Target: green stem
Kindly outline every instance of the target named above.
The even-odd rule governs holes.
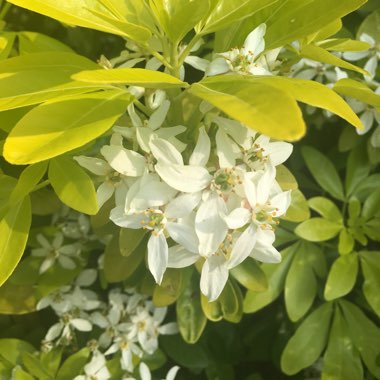
[[[189,43],[183,51],[180,56],[178,60],[178,65],[181,66],[188,55],[190,54],[191,50],[196,43],[200,40],[201,36],[197,34],[196,34]]]
[[[150,109],[138,100],[134,100],[134,103],[139,110],[146,114],[147,117],[151,116],[152,112]]]
[[[35,187],[32,191],[32,192],[37,191],[49,185],[50,185],[50,180],[46,180],[39,183],[39,184],[35,186]]]
[[[0,20],[3,20],[9,11],[11,7],[12,4],[7,2],[1,10],[0,15]]]
[[[169,69],[171,70],[172,68],[171,64],[159,53],[156,51],[152,49],[147,45],[142,45],[142,47],[146,50],[153,56],[156,58],[164,65]]]

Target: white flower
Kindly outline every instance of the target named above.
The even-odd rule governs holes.
[[[45,257],[40,267],[39,272],[41,274],[45,272],[54,265],[57,260],[60,266],[66,269],[75,269],[77,265],[74,259],[79,257],[80,251],[80,245],[76,244],[62,245],[64,240],[63,234],[59,232],[55,236],[51,244],[42,234],[37,234],[37,240],[42,247],[38,248],[32,250],[31,255],[37,257]]]
[[[141,362],[139,368],[139,373],[140,377],[139,380],[151,380],[152,378],[151,373],[148,366],[143,362]],[[177,366],[173,366],[169,371],[164,380],[174,380],[178,371],[181,368]],[[136,378],[132,377],[134,378],[127,376],[129,377],[124,377],[123,380],[136,380]]]
[[[120,363],[123,370],[132,372],[134,368],[133,361],[133,356],[135,355],[141,357],[143,353],[140,347],[133,341],[123,336],[124,337],[117,337],[114,342],[105,353],[105,355],[110,355],[120,351],[121,353]]]
[[[107,368],[106,363],[104,356],[100,352],[96,352],[89,363],[85,365],[84,369],[85,375],[80,375],[75,377],[74,380],[107,380],[112,376]]]
[[[265,45],[264,36],[266,32],[266,24],[261,24],[248,35],[241,49],[235,48],[228,52],[220,53],[220,57],[212,61],[206,71],[206,75],[211,76],[231,72],[236,72],[240,74],[261,75],[272,75],[272,72],[276,65],[276,59],[281,49],[276,49],[268,52],[264,55],[259,56],[265,50]]]
[[[365,33],[362,33],[359,38],[362,41],[367,43],[371,46],[368,50],[356,52],[344,52],[343,55],[344,58],[350,61],[357,61],[366,58],[368,58],[364,66],[364,70],[368,71],[369,75],[364,76],[368,80],[373,79],[376,75],[377,66],[380,59],[380,42],[375,41],[373,37]]]

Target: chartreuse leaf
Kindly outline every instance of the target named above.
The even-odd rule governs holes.
[[[176,311],[178,327],[182,337],[188,343],[192,344],[196,343],[202,334],[207,323],[207,319],[202,310],[200,299],[199,280],[194,273],[190,280],[185,287],[182,293],[179,297],[176,303]]]
[[[39,379],[41,379],[45,380],[50,379],[50,375],[49,374],[44,367],[43,363],[35,356],[30,353],[26,352],[25,351],[22,355],[22,361],[24,366],[28,371],[31,374]]]
[[[214,32],[221,29],[224,29],[240,20],[250,17],[259,11],[273,4],[278,2],[278,0],[221,0],[214,3],[206,19],[201,22],[196,28],[196,32],[202,35]]]
[[[29,197],[26,198],[8,210],[0,222],[0,260],[1,264],[0,269],[0,286],[5,282],[12,273],[20,260],[25,248],[31,223],[31,206]]]
[[[141,42],[147,41],[151,35],[150,31],[145,27],[127,22],[125,18],[118,19],[96,0],[68,0],[63,3],[58,0],[10,0],[9,2],[19,6],[55,19],[64,23],[98,30],[126,37]]]
[[[367,151],[361,143],[354,149],[350,153],[347,164],[345,183],[346,194],[349,196],[353,194],[356,188],[361,184],[363,180],[367,178],[370,172],[370,164],[368,158]]]
[[[302,323],[288,342],[282,354],[281,361],[281,367],[284,373],[288,375],[293,375],[305,368],[310,366],[318,359],[327,343],[328,335],[330,327],[330,322],[332,314],[332,303],[326,303],[321,306],[310,314]]]
[[[362,270],[364,277],[363,292],[368,302],[376,313],[380,316],[380,251],[362,251],[359,253],[360,257]]]
[[[330,301],[337,298],[341,297],[349,293],[352,289],[355,284],[357,276],[358,270],[358,255],[355,253],[339,256],[334,262],[330,270],[325,287],[324,292],[324,296],[326,300]]]
[[[43,102],[49,99],[66,94],[82,93],[96,90],[99,86],[92,84],[75,82],[70,79],[71,75],[80,71],[100,68],[95,63],[79,55],[65,52],[47,52],[35,54],[27,54],[5,60],[0,62],[0,111],[31,105]]]
[[[295,232],[298,236],[306,240],[314,242],[325,241],[331,239],[337,235],[344,226],[338,222],[334,222],[324,218],[315,217],[307,220],[303,222],[296,227]]]
[[[263,308],[275,300],[280,294],[284,288],[285,280],[291,262],[294,255],[300,247],[300,243],[297,243],[281,251],[282,257],[282,262],[276,265],[272,264],[263,264],[261,267],[268,281],[268,289],[264,291],[259,292],[248,290],[245,297],[243,305],[244,311],[246,313],[253,313]]]
[[[305,132],[305,126],[301,112],[295,100],[286,92],[267,84],[262,83],[258,81],[245,80],[245,77],[238,75],[230,75],[204,79],[200,82],[194,84],[187,90],[192,94],[210,103],[224,112],[231,117],[239,121],[261,133],[277,139],[294,140],[301,138]],[[273,112],[273,104],[276,104],[276,112]]]
[[[280,186],[283,191],[290,190],[294,190],[298,188],[298,184],[296,179],[294,176],[286,166],[281,164],[281,165],[276,166],[276,180]]]
[[[344,255],[349,253],[353,251],[355,241],[349,229],[345,228],[340,231],[339,237],[338,250],[339,254]]]
[[[312,305],[317,292],[317,274],[320,268],[326,266],[324,257],[321,251],[316,245],[310,244],[303,244],[301,247],[296,253],[293,259],[286,278],[285,287],[285,305],[289,317],[294,323],[305,315]]]
[[[308,199],[308,203],[309,207],[320,214],[324,218],[334,222],[338,222],[339,223],[343,221],[343,218],[341,213],[337,206],[329,199],[324,197],[319,196]]]
[[[344,60],[336,56],[327,50],[326,50],[319,46],[313,45],[306,45],[301,48],[300,53],[301,57],[332,65],[357,72],[364,75],[368,74],[367,71]]]
[[[187,83],[183,82],[175,77],[162,72],[136,68],[117,68],[115,69],[92,70],[80,72],[71,76],[74,80],[92,83],[101,84],[113,83],[118,84],[125,84],[153,88],[187,87]]]
[[[50,161],[48,176],[52,186],[55,192],[61,201],[70,207],[78,211],[91,215],[96,214],[98,210],[98,206],[94,184],[89,176],[73,159],[66,157],[57,157]]]
[[[316,181],[321,187],[332,195],[336,198],[340,200],[344,200],[344,193],[342,183],[339,176],[337,171],[331,161],[324,155],[314,148],[308,146],[304,146],[301,150],[303,157],[308,168]]]
[[[322,380],[337,380],[350,379],[361,380],[363,377],[363,370],[358,350],[356,349],[350,336],[347,324],[339,308],[336,308],[335,311],[329,338],[327,349],[323,358],[323,365]]]
[[[208,12],[210,6],[209,1],[200,0],[196,0],[184,2],[181,0],[149,0],[150,6],[158,21],[160,26],[165,32],[172,42],[177,43],[182,40],[185,36]]]
[[[344,78],[335,83],[334,88],[335,91],[343,95],[351,97],[375,107],[380,107],[380,95],[371,90],[367,85],[361,82],[348,78]]]
[[[42,364],[43,364],[45,369],[49,372],[52,377],[55,378],[56,373],[58,370],[61,360],[63,352],[63,348],[61,347],[57,347],[47,352],[41,352],[40,357]]]
[[[182,290],[183,282],[183,271],[176,269],[168,268],[165,272],[163,279],[160,285],[157,284],[154,289],[153,296],[153,302],[156,307],[164,307],[173,304],[178,298]]]
[[[309,35],[306,39],[307,42],[310,43],[314,41],[322,41],[322,43],[329,37],[333,36],[341,30],[343,25],[341,20],[342,19],[338,18],[337,19],[329,23],[324,26],[318,31]]]
[[[15,367],[17,365],[21,365],[22,361],[21,362],[21,357],[24,352],[32,353],[37,350],[29,343],[25,341],[17,339],[0,339],[0,362],[2,361],[1,359],[4,358],[7,362],[11,364]]]
[[[23,370],[21,367],[16,367],[12,373],[12,380],[34,380],[35,378],[31,375]]]
[[[230,273],[238,282],[249,290],[258,292],[265,291],[268,287],[268,282],[265,274],[258,263],[252,258],[248,258],[242,262],[242,263],[230,270]]]
[[[56,380],[64,380],[71,379],[80,374],[84,367],[87,362],[91,352],[90,352],[89,348],[86,347],[75,353],[67,358],[59,370],[57,374]]]
[[[377,9],[368,16],[363,22],[360,27],[358,31],[357,35],[359,38],[361,34],[364,33],[371,35],[376,41],[380,41],[380,10],[378,9]]]
[[[116,89],[90,94],[75,95],[56,99],[38,106],[21,119],[11,132],[6,140],[4,147],[4,157],[13,164],[27,164],[42,161],[54,157],[81,146],[89,142],[108,130],[123,113],[132,99],[131,95],[121,90]]]
[[[358,307],[350,302],[344,300],[340,300],[339,303],[342,308],[351,338],[359,352],[362,359],[369,370],[376,378],[380,378],[380,367],[379,363],[380,349],[380,329],[370,320],[366,316]]]
[[[71,48],[59,41],[46,35],[40,33],[23,31],[18,33],[18,37],[19,49],[20,54],[28,54],[46,52],[64,52],[75,53]]]
[[[350,0],[332,3],[328,0],[313,0],[302,2],[295,0],[288,0],[279,2],[257,14],[252,20],[257,25],[264,21],[267,25],[267,32],[265,36],[266,48],[271,49],[279,47],[316,32],[331,22],[346,15],[359,8],[367,0]]]
[[[380,188],[369,195],[367,199],[365,201],[363,205],[362,216],[364,219],[366,221],[370,219],[376,215],[380,214]]]
[[[105,252],[104,263],[104,270],[107,281],[111,283],[123,281],[125,280],[133,274],[145,257],[146,243],[144,239],[139,247],[132,252],[129,256],[125,257],[120,254],[119,240],[117,234],[114,234],[112,240],[107,244]]]
[[[122,256],[129,256],[136,249],[143,239],[146,234],[146,230],[142,229],[135,229],[121,228],[119,235],[119,242],[120,252]]]
[[[7,58],[12,50],[16,36],[16,33],[12,32],[2,32],[0,36],[0,60],[3,60]]]
[[[322,43],[318,43],[318,46],[322,48],[327,50],[343,52],[348,51],[361,51],[366,50],[370,48],[370,45],[367,43],[362,41],[354,40],[346,38],[333,38],[320,42]]]
[[[43,177],[47,169],[48,163],[46,162],[42,162],[35,164],[31,165],[24,169],[20,176],[16,186],[10,195],[10,201],[9,199],[10,204],[15,204],[19,202],[27,195],[31,192],[40,181]]]
[[[257,76],[249,78],[250,81],[264,83],[275,87],[288,93],[292,97],[298,101],[304,103],[320,108],[325,109],[339,116],[357,128],[362,129],[363,126],[360,120],[347,103],[337,94],[326,86],[317,82],[295,78],[279,77],[281,76],[263,77]]]
[[[307,201],[304,195],[299,189],[296,189],[291,191],[291,202],[289,207],[286,212],[286,214],[281,217],[282,219],[293,222],[302,222],[310,218],[310,212]]]

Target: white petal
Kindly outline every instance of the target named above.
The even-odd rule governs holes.
[[[268,263],[279,263],[281,260],[281,254],[271,245],[274,241],[275,237],[273,230],[262,230],[261,228],[257,228],[257,239],[256,244],[253,250],[250,255],[252,257],[260,261]]]
[[[58,323],[49,328],[49,329],[45,337],[45,338],[47,341],[51,341],[57,338],[61,333],[63,328],[63,324],[62,323]]]
[[[276,208],[276,217],[285,214],[290,204],[291,200],[291,191],[287,191],[279,194],[275,196],[270,200],[271,206]]]
[[[97,192],[97,199],[99,207],[100,209],[104,204],[105,202],[109,200],[112,196],[114,192],[115,188],[110,183],[106,182],[104,182],[98,187]]]
[[[180,368],[179,366],[174,366],[174,367],[170,369],[166,377],[166,380],[174,380]]]
[[[198,253],[198,249],[199,241],[194,229],[194,227],[180,223],[168,222],[166,226],[167,230],[169,233],[171,238],[176,242],[184,247],[191,252]]]
[[[152,234],[148,242],[148,266],[150,271],[155,279],[156,283],[160,284],[167,266],[168,258],[168,247],[165,236],[162,232],[157,236],[152,233]]]
[[[170,103],[168,100],[164,100],[158,109],[156,109],[150,117],[148,122],[148,126],[151,130],[155,130],[160,127],[163,123],[167,115],[168,111],[170,107]]]
[[[90,322],[84,319],[79,318],[75,318],[71,320],[70,323],[74,328],[80,331],[90,331],[92,330],[92,326]]]
[[[131,176],[140,176],[144,173],[145,167],[145,158],[140,154],[130,150],[124,148],[119,146],[103,146],[101,150],[102,155],[106,158],[112,168],[118,172],[124,175]]]
[[[200,286],[202,293],[208,298],[209,302],[213,302],[218,298],[222,291],[228,279],[229,272],[225,263],[224,257],[218,256],[210,256],[205,262],[202,268]]]
[[[105,359],[103,355],[99,353],[95,354],[91,360],[88,364],[86,364],[84,368],[86,375],[93,375],[97,374],[100,369],[105,365]]]
[[[281,164],[287,160],[291,154],[293,150],[293,145],[289,143],[283,142],[274,142],[267,145],[266,152],[270,157],[271,162],[273,166],[277,166],[277,165]]]
[[[66,256],[62,256],[62,255],[58,257],[58,261],[61,266],[66,269],[71,270],[75,269],[76,267],[76,263],[70,258]]]
[[[140,118],[135,111],[133,103],[132,103],[128,106],[127,110],[132,122],[133,126],[136,127],[140,127],[143,125],[141,120]]]
[[[368,56],[369,54],[368,50],[364,51],[352,52],[344,52],[343,54],[343,58],[350,61],[357,61]]]
[[[146,127],[137,127],[136,130],[136,135],[137,141],[142,150],[148,153],[150,152],[149,142],[153,134],[152,130]]]
[[[194,68],[203,72],[205,72],[210,63],[208,60],[201,58],[197,56],[188,56],[185,58],[185,62]]]
[[[201,192],[190,193],[182,194],[173,199],[165,208],[165,214],[167,218],[181,218],[185,217],[191,213],[198,205],[201,199]]]
[[[197,212],[195,222],[195,229],[200,242],[199,247],[199,254],[206,256],[215,253],[219,246],[224,240],[228,230],[227,225],[221,216],[226,214],[227,210],[224,201],[216,194],[212,194],[207,200],[202,203]]]
[[[243,184],[246,196],[249,203],[252,208],[255,208],[257,203],[257,192],[256,187],[247,172],[244,177],[244,181]]]
[[[141,362],[139,368],[139,372],[141,379],[142,380],[151,380],[151,375],[150,371],[148,367],[145,363]]]
[[[171,138],[169,137],[175,136],[182,133],[186,131],[187,129],[185,126],[179,125],[178,126],[162,128],[155,132],[156,133],[158,137],[165,140]]]
[[[246,224],[247,224],[250,219],[251,214],[249,210],[248,209],[239,207],[239,208],[234,209],[231,213],[223,217],[224,220],[230,229],[237,229],[242,227]]]
[[[149,144],[151,150],[154,156],[158,161],[163,163],[172,164],[183,165],[183,159],[181,153],[171,144],[167,141],[158,137],[152,136],[151,140]]]
[[[372,56],[367,62],[364,67],[364,71],[365,70],[369,72],[369,78],[374,78],[376,74],[377,64],[378,64],[376,56]]]
[[[264,36],[266,32],[266,26],[265,24],[261,24],[251,32],[247,37],[244,43],[244,51],[246,55],[250,52],[256,57],[257,56],[264,50],[265,46]]]
[[[75,161],[77,161],[79,165],[85,168],[91,172],[97,175],[104,176],[106,175],[112,170],[109,164],[105,161],[101,159],[91,157],[81,156],[77,156],[73,157]]]
[[[171,268],[183,268],[189,266],[193,264],[200,258],[199,254],[195,253],[193,253],[187,250],[179,245],[175,245],[177,246],[170,247],[168,253],[168,267]]]
[[[212,177],[205,168],[199,166],[177,165],[171,165],[158,163],[155,167],[156,171],[165,182],[175,189],[187,193],[197,192],[202,190],[208,186],[212,178]]]
[[[122,353],[121,362],[122,369],[132,372],[133,370],[132,354],[131,350],[127,349],[123,349],[121,353]]]
[[[178,326],[176,322],[171,322],[161,326],[158,328],[158,332],[163,335],[168,335],[177,334],[179,331]]]
[[[222,74],[227,72],[230,71],[230,67],[225,59],[221,57],[219,57],[212,61],[208,67],[206,71],[206,75],[208,76],[212,76]]]
[[[363,113],[360,118],[361,121],[364,126],[364,130],[356,130],[359,135],[362,135],[368,132],[371,128],[373,124],[374,120],[374,116],[372,112],[371,111],[367,111]]]
[[[232,250],[231,255],[228,261],[228,268],[231,269],[243,262],[251,253],[256,243],[256,225],[250,224],[246,229],[239,237],[235,243]]]
[[[272,165],[268,165],[264,173],[258,181],[257,186],[257,202],[261,205],[265,204],[268,199],[271,188],[272,188],[276,173],[275,169]]]
[[[228,137],[226,133],[219,127],[216,136],[216,145],[217,149],[216,149],[219,160],[219,166],[222,168],[230,168],[235,166],[236,157],[233,146],[234,144]]]
[[[143,219],[143,215],[139,214],[126,215],[122,206],[115,207],[117,208],[112,209],[110,214],[110,218],[112,222],[121,227],[128,228],[137,229],[142,227],[141,222]]]
[[[205,166],[209,160],[211,145],[210,139],[206,132],[204,127],[200,127],[202,128],[199,128],[199,134],[198,138],[197,143],[191,156],[189,160],[189,164],[191,165],[198,166]]]

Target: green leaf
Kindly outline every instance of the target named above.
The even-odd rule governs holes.
[[[19,315],[31,313],[36,310],[37,299],[35,293],[35,289],[30,284],[24,285],[19,285],[12,282],[13,276],[0,287],[0,314],[13,315]]]
[[[57,375],[56,380],[64,380],[71,379],[80,374],[84,367],[87,362],[90,355],[90,350],[86,347],[75,353],[67,358],[59,370]]]
[[[176,269],[171,268],[167,268],[164,275],[163,279],[160,285],[157,284],[154,289],[152,301],[156,307],[165,307],[174,303],[178,298],[182,290],[183,282],[183,271]]]
[[[340,94],[351,97],[360,101],[366,103],[375,107],[380,107],[380,95],[371,90],[366,84],[349,78],[344,78],[335,83],[334,90]]]
[[[48,53],[28,54],[8,59],[0,62],[0,111],[36,104],[58,96],[87,92],[95,90],[100,87],[91,83],[77,82],[71,80],[71,75],[79,71],[99,68],[99,66],[87,59],[76,54],[57,52],[50,52]]]
[[[361,184],[363,180],[367,178],[370,172],[370,165],[368,161],[368,156],[362,144],[361,144],[351,151],[348,158],[346,175],[345,182],[346,193],[348,196],[352,195],[357,187]]]
[[[29,374],[19,367],[16,367],[12,373],[12,380],[35,380],[33,376]]]
[[[12,32],[1,32],[0,39],[0,60],[3,60],[7,58],[11,52],[14,45],[14,42],[16,37],[16,33]]]
[[[300,51],[300,55],[305,58],[324,63],[339,67],[357,72],[364,75],[369,75],[367,71],[359,67],[347,62],[326,50],[318,46],[314,45],[304,45]]]
[[[210,103],[224,112],[231,117],[254,129],[259,132],[276,139],[295,140],[301,138],[305,132],[305,126],[301,112],[295,100],[290,97],[287,93],[279,89],[269,85],[245,79],[246,77],[238,75],[229,75],[209,78],[205,79],[198,83],[194,84],[187,90],[192,94]],[[273,102],[276,102],[276,112],[273,112]]]
[[[321,197],[314,197],[308,200],[308,204],[310,208],[317,212],[324,218],[334,222],[341,223],[343,222],[343,218],[341,213],[337,206],[332,201],[327,198],[319,196]]]
[[[25,341],[17,339],[11,339],[0,339],[0,363],[3,357],[6,361],[15,366],[17,365],[21,365],[21,357],[22,353],[26,352],[31,353],[35,352],[36,350],[31,344]]]
[[[9,201],[11,205],[20,202],[24,198],[31,192],[32,192],[35,187],[40,181],[43,177],[47,169],[47,162],[43,162],[31,165],[24,169],[20,176],[16,186],[10,196],[10,200]]]
[[[339,254],[344,255],[351,253],[354,247],[355,242],[353,237],[349,229],[343,228],[345,229],[342,229],[339,235],[339,237],[338,250]]]
[[[47,16],[67,24],[80,26],[118,35],[129,38],[140,42],[144,42],[148,40],[151,34],[149,30],[142,26],[127,22],[126,19],[118,19],[98,2],[95,0],[69,0],[64,3],[58,0],[10,0],[9,2],[16,5]]]
[[[55,378],[56,373],[58,370],[61,360],[63,352],[63,348],[62,347],[58,347],[46,352],[41,352],[40,357],[41,361],[45,368],[50,373],[53,378]]]
[[[250,17],[259,11],[273,4],[278,2],[278,0],[221,0],[217,2],[214,2],[214,6],[205,20],[200,23],[196,29],[197,33],[203,35],[214,32],[218,30],[227,28],[228,26],[232,25],[241,20]]]
[[[307,146],[303,146],[301,150],[303,157],[308,168],[318,184],[325,190],[331,194],[331,195],[340,200],[344,200],[344,193],[342,183],[339,176],[337,171],[331,161],[324,155],[314,148]]]
[[[19,49],[20,55],[24,54],[28,54],[46,52],[64,52],[75,53],[71,48],[59,41],[46,35],[40,33],[23,31],[18,33],[18,37]]]
[[[171,0],[167,1],[163,0],[149,0],[150,7],[159,21],[160,26],[173,43],[178,44],[186,35],[208,12],[210,6],[209,1],[200,0],[196,0],[185,2],[181,0]]]
[[[318,42],[318,46],[330,51],[346,52],[347,51],[363,51],[369,49],[370,45],[367,43],[362,41],[354,40],[347,38],[330,38],[332,39],[325,40],[319,43]]]
[[[1,264],[0,269],[0,286],[5,282],[12,273],[23,255],[27,240],[31,223],[31,206],[29,196],[22,201],[10,208],[0,222],[0,260]]]
[[[290,171],[285,165],[281,164],[281,165],[276,166],[276,180],[280,186],[283,191],[291,190],[295,190],[298,188],[298,184],[296,179],[292,173]]]
[[[347,103],[337,94],[326,86],[317,82],[313,81],[296,78],[290,78],[277,76],[267,77],[256,76],[249,79],[251,81],[266,84],[277,88],[288,93],[293,98],[300,102],[308,104],[312,106],[327,110],[339,116],[357,128],[362,129],[364,128],[360,120]]]
[[[298,236],[306,240],[314,242],[325,241],[331,239],[337,235],[343,227],[343,225],[337,222],[333,222],[327,219],[316,217],[305,221],[296,227],[295,232]]]
[[[380,367],[379,362],[380,352],[380,348],[379,344],[380,340],[380,330],[372,321],[368,319],[358,307],[348,301],[340,300],[339,302],[342,307],[344,316],[347,322],[348,329],[351,337],[363,360],[369,370],[376,378],[380,378]]]
[[[329,0],[313,0],[302,2],[298,0],[286,0],[278,3],[273,6],[266,9],[255,17],[255,23],[266,22],[268,29],[265,37],[267,50],[283,46],[294,41],[318,31],[331,22],[346,15],[359,8],[367,0],[348,0],[333,3]]]
[[[363,292],[368,302],[379,317],[380,315],[380,251],[361,251],[360,253],[361,265],[364,277],[363,288]]]
[[[378,42],[380,41],[380,10],[378,9],[377,9],[368,16],[362,23],[359,29],[358,30],[357,35],[359,38],[362,33],[366,33],[370,35]],[[376,3],[375,9],[378,8],[378,4]]]
[[[281,293],[284,287],[286,276],[293,257],[295,253],[299,248],[301,244],[297,243],[281,251],[282,261],[280,264],[264,264],[260,267],[263,270],[268,281],[268,289],[261,292],[256,292],[248,290],[244,299],[243,308],[245,313],[253,313],[263,308],[275,300]]]
[[[96,214],[98,210],[98,206],[95,188],[91,179],[83,169],[70,158],[66,157],[57,157],[50,161],[48,176],[52,186],[56,194],[63,203],[76,210],[91,215]]]
[[[237,266],[230,270],[231,275],[242,285],[249,290],[259,292],[264,291],[268,288],[268,284],[266,276],[261,267],[253,258],[248,258]]]
[[[380,212],[380,189],[378,189],[369,195],[369,196],[365,201],[363,205],[362,216],[364,219],[366,221],[379,214]]]
[[[176,303],[176,311],[178,327],[182,337],[188,343],[192,344],[196,343],[202,334],[207,323],[207,319],[202,311],[200,300],[199,283],[197,276],[193,275],[178,299]]]
[[[323,360],[323,365],[322,380],[335,380],[352,379],[359,380],[363,379],[363,370],[359,353],[355,347],[349,335],[349,331],[346,323],[339,308],[336,308],[330,334],[328,345]]]
[[[119,240],[120,252],[122,256],[129,256],[139,245],[143,239],[146,234],[146,230],[142,229],[133,229],[121,228],[120,231],[119,236]]]
[[[41,380],[50,380],[51,378],[49,374],[45,369],[43,363],[35,356],[27,352],[26,352],[22,354],[22,361],[24,366],[28,371],[31,374]]]
[[[298,189],[292,190],[291,195],[291,201],[290,205],[285,214],[280,218],[292,222],[302,222],[310,218],[310,212],[307,201],[305,197],[302,192]]]
[[[321,306],[312,313],[304,320],[295,333],[288,342],[281,356],[281,367],[284,373],[288,375],[293,375],[313,364],[320,356],[327,342],[328,334],[330,326],[330,322],[332,313],[332,303],[326,303]]]
[[[289,317],[294,323],[305,315],[312,305],[317,292],[317,284],[316,273],[314,269],[315,265],[320,266],[321,264],[315,264],[325,260],[320,250],[314,245],[308,244],[304,244],[300,250],[296,252],[286,278],[285,287],[285,305]]]
[[[127,257],[122,256],[120,253],[119,240],[117,234],[114,234],[113,238],[108,244],[105,251],[104,264],[104,268],[106,280],[111,283],[123,281],[133,274],[143,260],[144,260],[146,247],[146,242],[144,239],[138,248],[134,250],[134,252]]]
[[[109,129],[124,112],[132,97],[124,91],[115,89],[92,94],[84,94],[56,99],[38,106],[28,113],[13,129],[6,140],[4,147],[4,157],[13,164],[29,164],[45,160],[59,155],[79,147],[91,141]]]
[[[355,252],[347,255],[340,256],[335,260],[330,270],[325,287],[324,291],[324,295],[325,299],[329,301],[342,297],[350,292],[353,288],[355,284],[357,276],[358,270],[358,256]]]

